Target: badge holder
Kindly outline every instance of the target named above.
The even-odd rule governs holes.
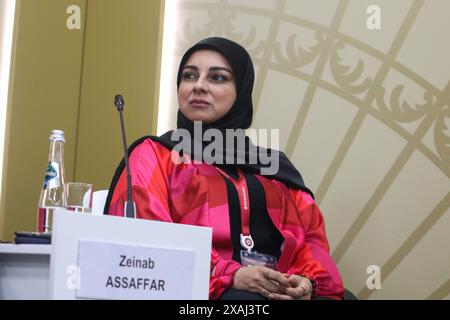
[[[276,257],[269,255],[261,253],[250,251],[254,246],[254,242],[251,235],[245,235],[241,234],[240,237],[241,246],[245,249],[240,252],[241,263],[243,267],[256,266],[263,266],[272,269],[276,271],[277,269],[277,261]]]
[[[277,271],[277,258],[273,256],[252,251],[254,245],[254,241],[251,236],[249,228],[250,214],[250,208],[247,185],[244,173],[238,169],[239,178],[237,182],[220,169],[216,168],[220,173],[231,181],[235,186],[238,193],[241,210],[241,227],[242,232],[240,235],[240,244],[243,249],[240,253],[241,261],[241,265],[245,267],[252,266],[263,266]]]

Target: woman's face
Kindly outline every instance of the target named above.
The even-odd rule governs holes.
[[[210,50],[201,50],[193,53],[188,60],[182,70],[182,75],[180,84],[178,90],[178,103],[181,111],[186,117],[192,121],[202,121],[205,123],[212,123],[223,117],[232,107],[236,98],[236,90],[235,81],[233,76],[232,69],[227,61],[220,53]]]

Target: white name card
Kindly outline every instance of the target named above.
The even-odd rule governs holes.
[[[76,291],[76,297],[81,298],[110,299],[156,299],[179,300],[192,299],[193,289],[193,278],[195,253],[191,250],[184,250],[168,248],[140,246],[85,240],[79,240],[78,252],[79,286]]]

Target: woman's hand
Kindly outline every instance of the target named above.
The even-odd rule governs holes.
[[[253,266],[249,267],[241,267],[235,274],[233,288],[255,292],[267,297],[271,294],[280,294],[284,293],[286,287],[291,286],[289,278],[286,277],[281,273],[265,267],[259,266]]]
[[[298,275],[290,275],[286,277],[289,282],[289,286],[286,286],[283,293],[270,293],[267,297],[271,299],[278,300],[310,300],[312,296],[313,286],[311,282],[308,278],[302,277]]]

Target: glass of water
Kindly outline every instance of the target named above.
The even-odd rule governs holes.
[[[92,209],[93,185],[88,183],[70,182],[66,184],[67,205],[68,209],[76,212],[83,213],[90,213]]]

